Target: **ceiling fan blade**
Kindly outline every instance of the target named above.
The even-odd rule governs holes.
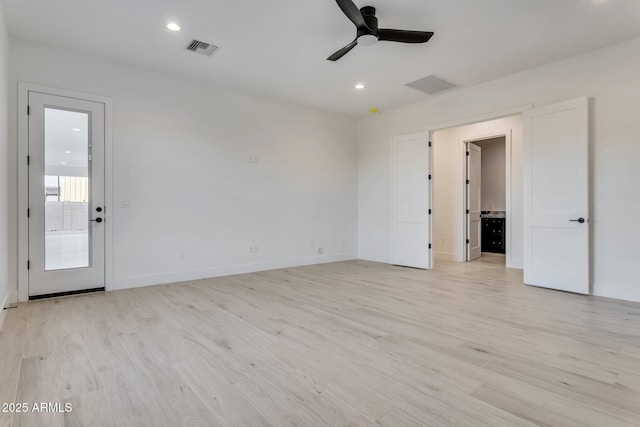
[[[400,42],[407,43],[424,43],[430,40],[430,39],[434,34],[433,32],[415,31],[404,30],[388,29],[378,29],[378,36],[379,40],[386,41]]]
[[[342,57],[355,47],[357,44],[357,39],[352,42],[336,52],[327,58],[327,60],[332,61],[336,61]]]
[[[350,0],[336,0],[337,4],[346,16],[355,24],[358,29],[366,29],[370,30],[366,23],[362,14],[356,5]]]

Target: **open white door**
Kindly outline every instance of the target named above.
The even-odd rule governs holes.
[[[430,163],[430,151],[427,132],[394,138],[392,145],[392,187],[393,197],[392,252],[392,263],[398,265],[426,269],[430,268],[431,263],[430,244],[430,177],[429,173]]]
[[[467,186],[467,239],[466,243],[467,251],[467,261],[471,261],[481,257],[481,220],[480,216],[481,212],[481,148],[473,143],[467,142]]]
[[[526,284],[584,294],[589,294],[589,226],[588,222],[589,202],[588,137],[588,98],[581,98],[565,102],[534,109],[525,113],[524,118],[525,139],[524,188],[524,280]]]

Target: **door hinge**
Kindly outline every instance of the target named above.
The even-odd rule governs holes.
[[[432,175],[430,173],[428,176],[428,180],[431,180],[432,179]]]
[[[432,245],[430,242],[428,245],[428,249],[432,249]]]
[[[27,115],[30,115],[30,107],[28,104],[27,109]]]
[[[432,210],[430,209],[428,209],[428,214],[431,215],[432,214]]]
[[[29,271],[30,267],[30,260],[28,260],[27,263],[27,268]]]
[[[468,239],[466,239],[466,243],[469,244],[470,244],[470,240]]]
[[[28,154],[27,159],[27,165],[30,165],[30,157]]]
[[[469,150],[468,152],[467,150],[466,155],[469,156],[470,154]]]
[[[27,208],[27,218],[30,218],[30,208]]]
[[[466,181],[467,186],[469,183],[470,185],[470,181],[468,178]]]
[[[428,141],[428,146],[431,147],[432,146],[432,142],[430,141]]]
[[[470,210],[468,208],[466,211],[466,214],[470,214]]]

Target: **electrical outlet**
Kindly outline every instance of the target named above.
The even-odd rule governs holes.
[[[249,159],[249,163],[252,164],[257,164],[258,162],[258,157],[256,156],[250,156]]]
[[[248,246],[248,252],[253,253],[259,252],[258,251],[258,245],[253,244]]]

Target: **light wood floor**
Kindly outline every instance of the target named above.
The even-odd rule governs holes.
[[[431,272],[360,261],[352,261],[21,304],[9,312],[0,339],[0,393],[2,402],[71,402],[74,409],[69,413],[0,414],[0,425],[31,426],[339,426],[597,426],[640,426],[640,305],[522,286],[520,272],[492,263],[441,263]]]

